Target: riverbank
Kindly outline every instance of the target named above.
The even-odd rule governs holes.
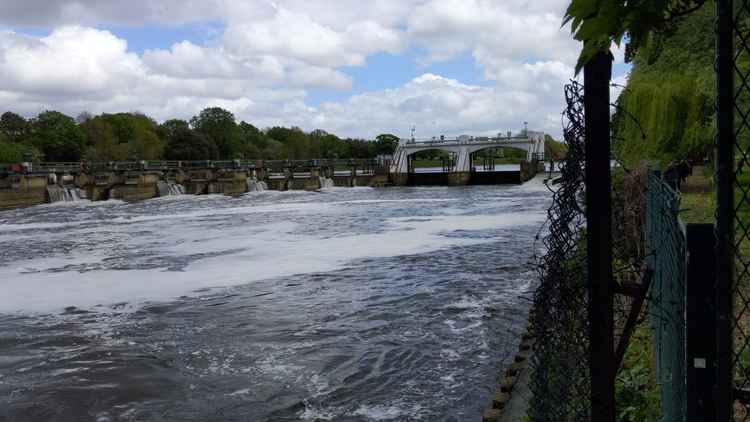
[[[530,389],[530,384],[532,369],[530,365],[536,340],[531,334],[528,326],[521,338],[517,353],[513,357],[505,371],[496,393],[492,397],[491,407],[485,410],[482,415],[482,422],[524,422],[527,418],[528,403],[534,398]]]

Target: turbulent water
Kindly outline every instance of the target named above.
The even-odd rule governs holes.
[[[185,194],[185,189],[183,185],[172,182],[158,181],[157,184],[157,191],[159,197],[163,197],[181,195]]]
[[[86,199],[86,193],[85,191],[74,186],[69,186],[49,185],[47,187],[47,191],[50,202],[54,203],[59,202],[71,202],[80,201]]]
[[[117,201],[60,203],[0,213],[0,421],[352,421],[477,421],[524,327],[534,275],[531,259],[550,195],[538,179],[521,186],[446,188],[336,188],[315,192],[253,192],[240,197],[179,195],[130,204]]]

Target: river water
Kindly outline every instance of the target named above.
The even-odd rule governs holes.
[[[531,258],[551,195],[538,178],[521,186],[406,188],[335,188],[319,192],[253,192],[236,199],[223,196],[176,196],[129,204],[116,201],[59,203],[0,213],[0,420],[5,421],[468,421],[479,420],[504,367],[516,349],[525,322],[535,273]]]

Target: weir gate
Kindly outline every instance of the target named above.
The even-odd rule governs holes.
[[[142,161],[97,163],[75,162],[0,164],[0,210],[59,201],[120,199],[126,201],[135,201],[176,194],[223,194],[236,196],[247,192],[263,190],[316,190],[329,187],[428,185],[511,184],[523,183],[536,175],[543,164],[544,134],[530,132],[525,137],[483,138],[462,137],[451,140],[420,142],[402,139],[392,159],[364,160],[283,160],[165,161]],[[482,168],[477,168],[473,155],[479,151],[500,147],[512,147],[526,151],[526,159],[515,169],[499,170],[485,160]],[[440,169],[421,174],[413,165],[414,154],[428,150],[441,150],[453,155]]]
[[[58,163],[29,163],[0,165],[0,209],[5,209],[51,202],[85,199],[97,201],[111,199],[135,201],[176,194],[223,194],[236,196],[251,191],[268,190],[316,190],[327,187],[388,186],[388,162],[372,160],[325,160],[283,161],[229,160],[225,161],[147,161],[92,163],[80,162]]]

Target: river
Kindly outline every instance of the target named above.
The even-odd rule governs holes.
[[[59,203],[0,213],[0,420],[5,421],[452,421],[478,421],[503,368],[516,349],[525,322],[535,275],[532,256],[551,196],[539,178],[520,186],[392,188],[333,188],[318,192],[253,192],[238,198],[219,196],[175,196],[134,203],[112,201]]]

